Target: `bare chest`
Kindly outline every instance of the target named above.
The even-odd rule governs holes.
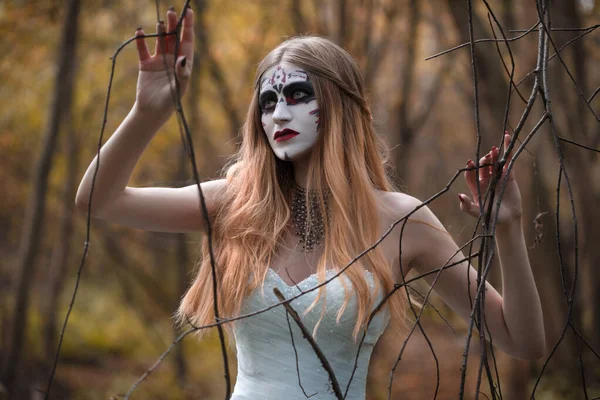
[[[284,236],[281,244],[277,249],[272,259],[270,267],[286,284],[290,286],[298,284],[317,272],[318,263],[323,253],[323,246],[318,246],[312,251],[305,251],[299,241],[299,237],[294,234],[294,230],[290,227]],[[399,260],[400,248],[399,244],[401,225],[400,223],[395,228],[390,228],[396,220],[388,214],[390,213],[380,212],[379,234],[377,238],[383,238],[377,245],[388,262],[387,264],[393,269],[395,277],[400,277],[399,268],[400,264]],[[403,270],[407,274],[410,255],[408,250],[404,248],[407,240],[403,237],[402,262]],[[332,269],[345,266],[327,266],[327,269]]]

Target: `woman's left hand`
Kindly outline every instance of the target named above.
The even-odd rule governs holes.
[[[509,155],[503,169],[502,175],[496,187],[496,194],[494,197],[494,203],[496,203],[498,194],[504,180],[508,179],[507,185],[499,209],[497,224],[501,225],[507,223],[514,221],[519,220],[522,214],[521,197],[519,189],[512,170],[508,174],[507,179],[507,169],[513,156]],[[480,216],[480,209],[477,192],[475,164],[471,159],[467,163],[467,167],[474,168],[464,172],[465,180],[471,192],[471,198],[464,194],[459,194],[460,205],[460,209],[470,215],[476,217]],[[488,187],[498,167],[497,163],[499,156],[499,150],[495,145],[479,162],[479,181],[482,200],[484,199]],[[504,149],[506,149],[511,140],[511,136],[507,133],[504,134]],[[495,216],[496,208],[495,205],[492,210],[492,218]],[[488,207],[483,207],[484,213]]]

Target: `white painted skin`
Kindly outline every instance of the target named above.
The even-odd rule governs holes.
[[[305,71],[289,63],[283,62],[268,70],[263,76],[259,97],[262,99],[270,93],[271,97],[267,102],[261,101],[263,129],[275,154],[279,159],[289,161],[299,161],[308,157],[318,138],[318,105],[313,93],[307,93],[301,89],[289,92],[298,82],[306,83],[312,89],[308,76]],[[286,129],[290,129],[299,133],[298,135],[286,140],[276,141],[275,134]],[[298,100],[295,104],[289,99]],[[286,100],[286,87],[288,96]]]

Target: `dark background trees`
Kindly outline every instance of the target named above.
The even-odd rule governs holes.
[[[0,211],[0,380],[24,398],[44,390],[84,245],[86,225],[85,215],[73,212],[74,189],[96,150],[112,53],[141,24],[151,33],[156,17],[154,2],[71,1],[66,6],[53,1],[7,2],[0,7],[3,59],[0,65],[0,105],[0,185],[4,189]],[[231,0],[193,1],[197,16],[196,69],[184,106],[192,130],[201,178],[214,178],[231,152],[249,100],[254,67],[266,51],[290,35],[313,33],[328,36],[346,47],[361,64],[379,132],[389,140],[397,185],[422,200],[444,187],[454,171],[475,155],[476,138],[473,85],[469,46],[425,62],[426,57],[470,40],[466,1],[358,0],[236,2]],[[105,398],[125,391],[175,337],[170,318],[200,255],[198,236],[146,233],[93,221],[88,255],[75,307],[66,333],[53,392],[56,398]],[[575,273],[575,247],[568,197],[563,186],[559,218],[564,265],[562,273],[557,253],[555,212],[558,164],[551,131],[546,124],[529,144],[516,167],[524,199],[525,231],[542,299],[549,348],[560,338],[569,306],[563,294],[562,278],[569,288]],[[562,142],[567,170],[572,181],[578,225],[578,279],[573,311],[574,324],[596,350],[600,349],[600,249],[596,244],[600,236],[600,162],[597,153]],[[140,397],[177,398],[221,398],[223,393],[218,346],[214,337],[200,343],[188,338],[173,357],[140,388]],[[510,58],[505,45],[488,42],[475,46],[475,66],[478,75],[482,149],[498,143],[503,129],[509,78],[500,56],[510,70]],[[548,63],[554,121],[561,136],[596,148],[600,147],[600,127],[557,56]],[[541,398],[583,398],[576,345],[581,345],[590,397],[600,396],[598,360],[570,333],[548,366],[537,395]],[[133,178],[136,185],[184,185],[193,181],[175,117],[152,142]],[[554,31],[552,37],[562,57],[592,109],[598,114],[598,31],[590,30],[589,35],[568,44],[585,31]],[[434,302],[451,319],[455,334],[432,313],[424,323],[441,361],[442,398],[456,398],[465,325],[438,303]],[[412,338],[394,384],[394,397],[418,399],[432,397],[435,369],[421,337]],[[114,130],[133,104],[137,69],[135,50],[129,46],[119,55],[107,123],[107,132]],[[535,1],[494,0],[489,2],[507,37],[515,37],[538,22]],[[524,363],[499,354],[498,361],[505,398],[525,398],[543,362]],[[597,25],[600,6],[593,0],[552,2],[552,27],[579,28]],[[459,181],[431,207],[460,244],[469,239],[474,224],[459,213],[456,194],[467,190]],[[533,83],[537,48],[536,31],[511,44],[519,93],[526,99]],[[403,338],[384,337],[374,355],[370,374],[369,399],[385,398],[389,369]],[[473,1],[474,39],[502,37],[483,1]],[[519,94],[513,91],[506,128],[514,129],[525,105]],[[531,129],[544,110],[539,99],[524,130]],[[179,12],[184,2],[173,4]]]

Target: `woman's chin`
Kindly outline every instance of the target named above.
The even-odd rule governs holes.
[[[288,161],[296,163],[297,162],[302,162],[310,160],[310,149],[302,151],[300,151],[293,149],[279,149],[274,152],[276,157],[283,161]]]

